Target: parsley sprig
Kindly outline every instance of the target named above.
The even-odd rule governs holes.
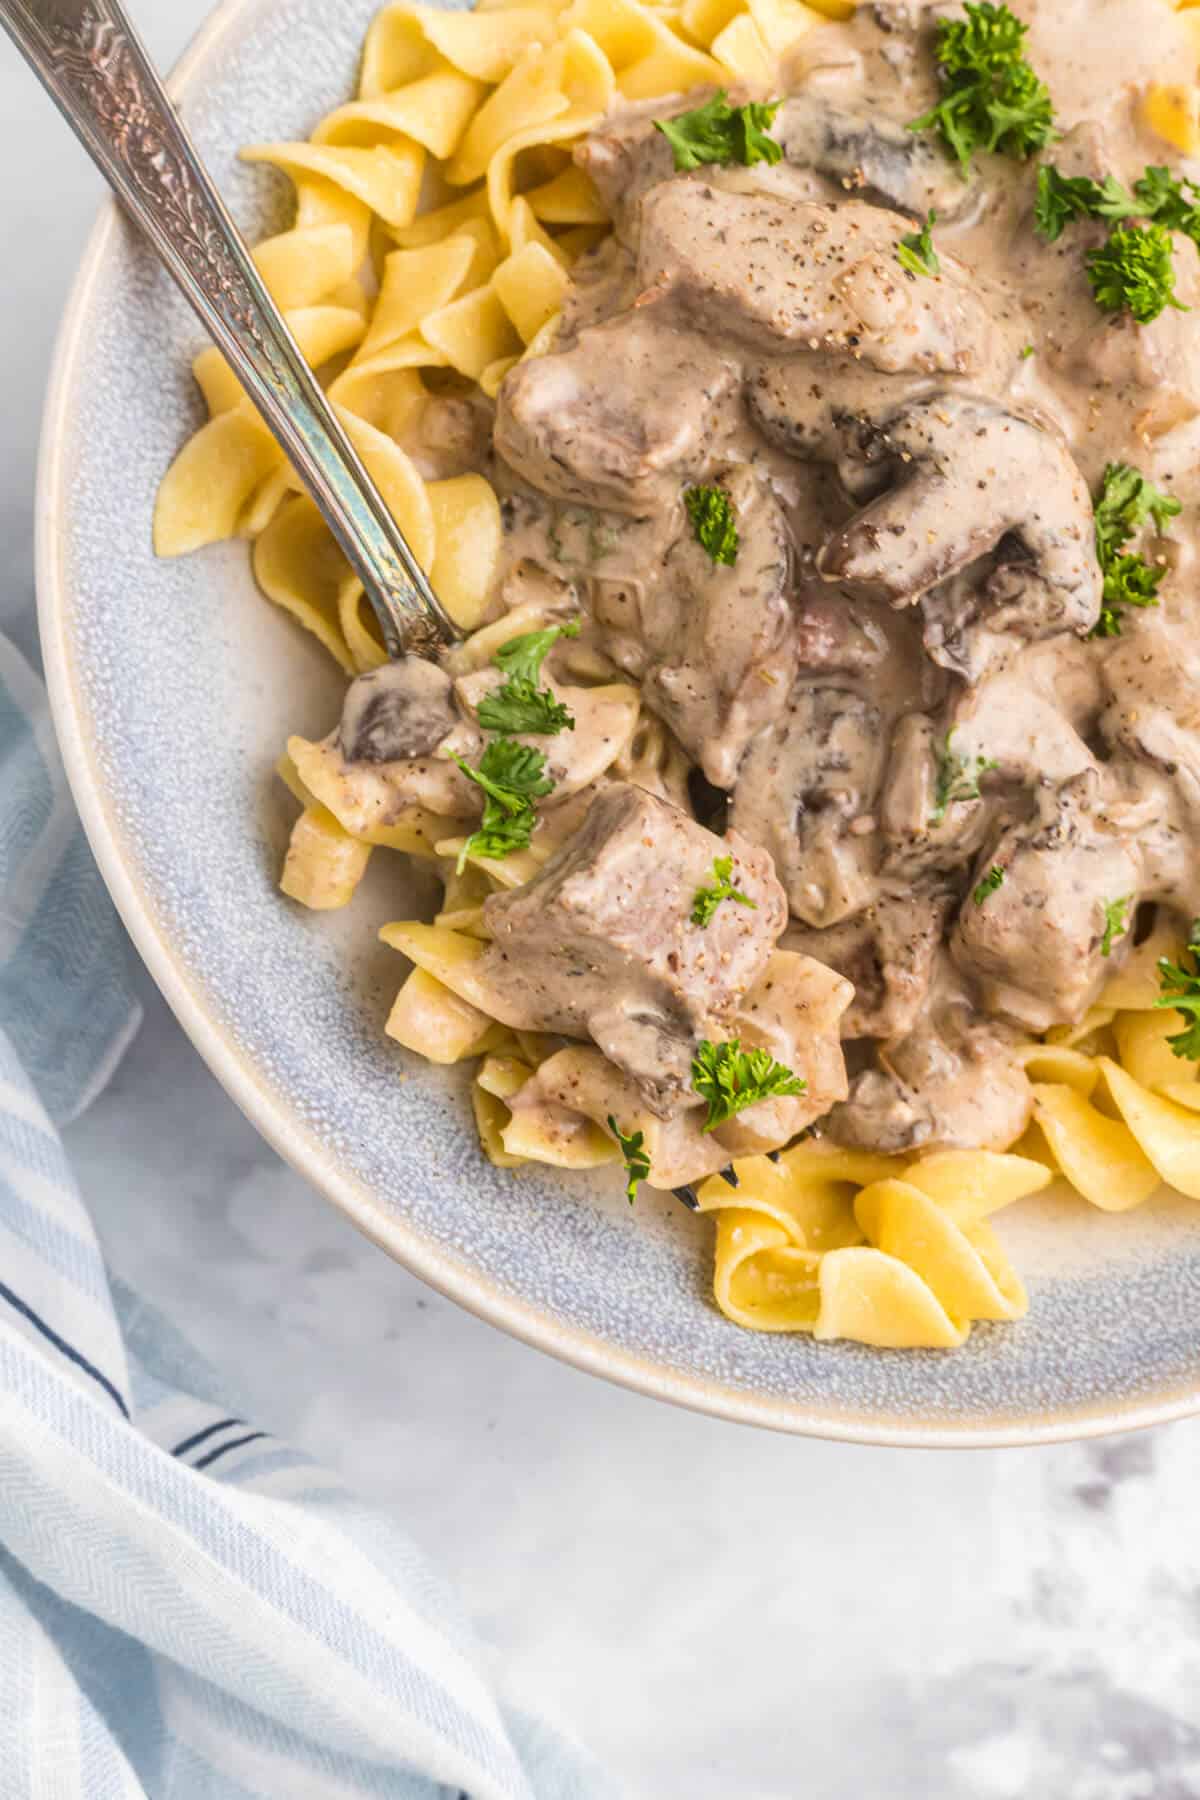
[[[501,736],[487,745],[478,768],[472,768],[462,757],[452,752],[451,757],[465,775],[484,790],[485,800],[482,824],[465,842],[457,866],[460,874],[471,854],[498,859],[529,846],[536,821],[535,800],[551,792],[555,783],[545,774],[546,759],[542,752]]]
[[[1180,311],[1189,311],[1174,295],[1175,273],[1172,236],[1166,226],[1153,223],[1116,226],[1105,243],[1089,252],[1085,260],[1087,277],[1100,310],[1112,313],[1128,311],[1138,324],[1150,324],[1167,306]]]
[[[622,1131],[613,1115],[609,1114],[607,1120],[608,1126],[618,1143],[624,1160],[627,1177],[626,1193],[630,1204],[634,1204],[638,1188],[642,1182],[648,1179],[651,1171],[651,1163],[645,1148],[645,1133],[640,1130],[628,1135]]]
[[[1104,471],[1100,493],[1095,502],[1095,543],[1103,578],[1102,611],[1091,635],[1097,637],[1121,636],[1121,614],[1124,606],[1146,607],[1158,605],[1157,592],[1167,568],[1122,548],[1151,522],[1161,536],[1168,520],[1180,514],[1182,502],[1158,488],[1136,468],[1124,463],[1109,463]]]
[[[705,105],[666,120],[653,120],[654,126],[671,145],[676,172],[709,165],[779,163],[783,154],[781,145],[767,133],[780,103],[753,102],[739,106],[729,106],[725,90],[720,90]]]
[[[569,710],[546,689],[539,687],[542,664],[551,647],[562,637],[577,637],[580,629],[577,621],[519,635],[501,646],[493,658],[494,663],[508,677],[501,687],[481,701],[477,709],[478,721],[484,729],[513,734],[553,735],[566,729],[574,729],[575,721]]]
[[[940,21],[936,49],[944,93],[939,103],[908,126],[911,131],[938,129],[946,145],[957,158],[965,179],[976,151],[999,152],[1023,160],[1056,137],[1050,93],[1024,56],[1024,40],[1028,29],[1005,4],[992,4],[990,0],[965,0],[965,18]]]
[[[1165,165],[1149,165],[1134,187],[1140,214],[1157,222],[1172,231],[1180,231],[1200,246],[1200,186],[1189,178],[1175,175]]]
[[[735,565],[739,548],[739,536],[733,504],[727,492],[719,486],[695,486],[685,489],[683,498],[694,535],[713,563],[730,566]]]
[[[1175,297],[1172,231],[1181,231],[1200,246],[1200,186],[1185,177],[1177,177],[1164,165],[1148,165],[1130,193],[1109,173],[1101,183],[1087,176],[1064,177],[1053,164],[1039,168],[1035,216],[1036,229],[1047,241],[1055,242],[1073,218],[1099,218],[1113,225],[1106,243],[1088,253],[1085,270],[1100,310],[1115,313],[1127,310],[1139,324],[1151,323],[1167,307],[1188,311]]]
[[[1157,965],[1162,993],[1154,1003],[1155,1007],[1177,1010],[1184,1015],[1185,1028],[1167,1039],[1174,1056],[1200,1061],[1200,918],[1192,922],[1184,955],[1190,959],[1190,964],[1172,962],[1166,958],[1160,958]]]
[[[1065,177],[1054,164],[1042,164],[1038,170],[1034,218],[1037,232],[1049,242],[1057,241],[1068,223],[1078,218],[1099,218],[1114,222],[1136,216],[1144,211],[1125,188],[1110,174],[1102,183],[1086,176]]]
[[[1101,945],[1101,954],[1105,959],[1110,956],[1115,941],[1127,934],[1129,928],[1128,911],[1133,899],[1132,894],[1110,901],[1103,901],[1105,923]]]
[[[988,872],[975,887],[972,895],[973,903],[977,908],[983,906],[988,898],[997,891],[1005,880],[1005,870],[1000,865],[993,865]]]
[[[905,234],[899,241],[896,251],[897,259],[906,272],[915,277],[936,275],[940,273],[941,265],[933,244],[932,229],[937,217],[936,211],[931,209],[924,224],[918,232]]]
[[[997,760],[979,755],[962,755],[952,749],[953,729],[947,735],[943,745],[935,752],[937,765],[935,787],[934,806],[929,816],[929,825],[939,825],[944,821],[949,805],[980,798],[980,778],[987,771],[998,767]]]
[[[715,857],[713,863],[714,885],[710,887],[701,887],[695,893],[691,915],[692,923],[702,928],[708,926],[721,903],[729,900],[757,911],[757,903],[732,885],[733,856]]]
[[[776,1061],[765,1048],[743,1051],[739,1039],[716,1044],[706,1039],[700,1043],[691,1068],[693,1089],[708,1103],[708,1118],[703,1130],[710,1132],[752,1104],[769,1098],[799,1096],[805,1092],[807,1084],[784,1065]]]

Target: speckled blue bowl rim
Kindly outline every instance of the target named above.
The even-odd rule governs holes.
[[[108,204],[93,231],[61,327],[45,412],[38,488],[38,582],[41,635],[54,717],[72,789],[92,849],[133,941],[187,1034],[229,1094],[272,1146],[376,1244],[450,1299],[536,1348],[639,1392],[734,1421],[844,1441],[927,1448],[1029,1445],[1149,1426],[1200,1411],[1200,1331],[1188,1328],[1200,1286],[1200,1233],[1174,1219],[1158,1255],[1133,1253],[1131,1265],[1060,1277],[1053,1272],[1032,1282],[1035,1300],[1054,1315],[1028,1358],[999,1327],[978,1329],[966,1351],[946,1359],[937,1353],[872,1353],[855,1346],[815,1346],[810,1340],[754,1338],[752,1355],[739,1355],[734,1327],[717,1377],[687,1365],[686,1342],[667,1353],[621,1341],[622,1314],[590,1330],[544,1284],[527,1293],[390,1208],[352,1166],[347,1147],[323,1139],[307,1112],[229,1025],[199,976],[195,946],[181,942],[153,895],[118,801],[104,743],[91,734],[68,549],[71,425],[78,412],[80,368],[101,276],[129,250],[116,206]],[[1161,1327],[1171,1338],[1163,1370],[1145,1369],[1119,1393],[1113,1364],[1088,1372],[1087,1326],[1134,1315],[1151,1319],[1138,1341],[1152,1341],[1164,1274],[1169,1268],[1175,1297]],[[195,97],[215,56],[267,12],[272,0],[225,0],[195,38],[171,80],[180,101]],[[805,1363],[804,1393],[772,1392],[751,1370],[774,1347],[782,1367],[801,1345]],[[715,1331],[702,1295],[706,1271],[697,1270],[687,1298],[700,1330]],[[1014,1382],[1002,1374],[975,1387],[981,1358],[1023,1369]],[[884,1399],[872,1395],[873,1372],[900,1367]],[[971,1393],[960,1411],[954,1398],[956,1362]],[[1065,1385],[1059,1366],[1073,1355],[1084,1364]],[[656,1229],[671,1231],[666,1208]],[[847,1357],[859,1373],[845,1381]]]

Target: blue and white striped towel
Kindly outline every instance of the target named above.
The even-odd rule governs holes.
[[[363,1507],[335,1478],[222,1405],[212,1376],[159,1314],[109,1278],[55,1129],[98,1093],[138,1025],[126,978],[124,941],[78,827],[57,758],[41,686],[17,653],[0,638],[0,1800],[106,1800],[145,1795],[180,1800],[467,1796],[472,1800],[596,1800],[614,1790],[577,1749],[502,1697],[453,1601],[395,1524]]]

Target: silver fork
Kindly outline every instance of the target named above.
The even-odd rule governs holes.
[[[391,656],[412,653],[432,656],[461,635],[438,601],[415,557],[301,354],[145,51],[118,0],[0,0],[0,21],[33,68],[218,345],[320,510],[363,584]]]

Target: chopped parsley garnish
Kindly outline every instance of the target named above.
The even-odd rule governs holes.
[[[1114,313],[1128,310],[1138,323],[1151,323],[1167,306],[1188,311],[1174,296],[1175,276],[1171,232],[1178,230],[1200,245],[1200,185],[1174,174],[1164,165],[1148,165],[1130,193],[1109,173],[1101,183],[1087,176],[1065,177],[1051,164],[1039,168],[1035,218],[1036,229],[1049,241],[1056,241],[1069,221],[1075,218],[1101,218],[1114,225],[1106,243],[1090,252],[1086,260],[1088,278],[1100,309]],[[1117,227],[1117,222],[1131,219],[1149,222]]]
[[[1020,352],[1020,360],[1026,360],[1032,357],[1036,354],[1036,346],[1031,343],[1024,345]]]
[[[931,825],[939,825],[944,821],[948,808],[951,804],[980,798],[979,778],[987,771],[999,767],[995,759],[979,756],[962,756],[953,751],[951,741],[954,734],[952,730],[947,736],[943,746],[935,752],[937,764],[934,807],[928,818]]]
[[[1136,216],[1145,211],[1113,176],[1108,175],[1102,184],[1087,176],[1064,177],[1053,164],[1044,164],[1038,170],[1035,209],[1035,226],[1040,235],[1051,242],[1057,241],[1068,223],[1075,218],[1101,218],[1114,222]]]
[[[773,1058],[764,1047],[747,1052],[741,1049],[740,1040],[735,1039],[717,1044],[705,1040],[700,1043],[691,1068],[693,1090],[708,1102],[708,1118],[703,1130],[711,1131],[751,1105],[769,1098],[799,1096],[805,1092],[807,1083]]]
[[[940,261],[933,246],[932,229],[938,215],[931,209],[925,222],[919,232],[905,234],[899,241],[896,252],[897,259],[906,272],[915,277],[936,275],[940,273]]]
[[[463,758],[452,752],[452,759],[465,774],[485,791],[484,815],[479,829],[468,838],[459,856],[458,867],[460,874],[471,854],[498,859],[529,846],[536,821],[535,800],[551,792],[555,783],[545,775],[545,756],[538,750],[501,736],[487,745],[478,768],[472,768]]]
[[[1138,470],[1125,463],[1109,463],[1105,469],[1100,493],[1095,503],[1095,543],[1103,578],[1102,610],[1092,637],[1121,636],[1121,612],[1124,606],[1146,607],[1158,604],[1157,591],[1166,572],[1165,565],[1126,551],[1122,547],[1151,521],[1161,536],[1168,520],[1180,514],[1182,502],[1158,488]]]
[[[1051,96],[1024,56],[1024,40],[1028,29],[1005,4],[965,0],[966,18],[940,21],[936,50],[944,92],[938,104],[908,126],[911,131],[938,129],[948,149],[957,157],[965,179],[976,151],[999,152],[1023,160],[1056,137]]]
[[[1200,245],[1200,186],[1188,178],[1173,175],[1168,167],[1161,165],[1149,165],[1134,187],[1139,213],[1172,231],[1181,231]]]
[[[696,486],[685,489],[683,498],[694,535],[713,563],[731,566],[736,562],[739,546],[739,537],[733,504],[725,490],[717,486]]]
[[[1114,942],[1125,935],[1129,930],[1128,912],[1133,896],[1129,895],[1112,901],[1103,902],[1105,922],[1101,946],[1101,954],[1105,959],[1110,956]]]
[[[973,902],[976,907],[982,906],[992,894],[996,892],[1004,882],[1006,872],[1000,865],[993,865],[988,872],[976,886],[973,892]]]
[[[572,620],[564,624],[518,635],[501,645],[493,657],[494,664],[510,677],[535,682],[539,679],[544,659],[556,642],[563,638],[578,638],[580,630],[579,621]]]
[[[645,1133],[639,1130],[630,1135],[624,1134],[611,1113],[606,1120],[618,1143],[624,1160],[627,1177],[626,1193],[631,1206],[635,1202],[637,1190],[641,1183],[649,1178],[651,1170],[650,1160],[645,1150]]]
[[[671,146],[676,172],[711,165],[778,163],[783,155],[782,146],[767,133],[780,103],[753,102],[740,106],[730,106],[725,91],[721,90],[703,106],[670,119],[652,121]]]
[[[714,886],[699,888],[694,897],[691,918],[692,923],[703,928],[708,926],[720,904],[727,899],[757,911],[757,903],[732,885],[733,856],[713,858]]]
[[[547,690],[538,687],[543,660],[558,638],[579,636],[579,624],[574,620],[567,624],[519,635],[500,647],[492,661],[508,676],[506,682],[497,690],[483,699],[477,709],[478,721],[484,729],[516,734],[553,735],[565,729],[574,729],[575,720],[566,707]]]
[[[1174,297],[1175,273],[1171,232],[1161,224],[1150,223],[1114,227],[1105,244],[1092,250],[1085,259],[1087,277],[1100,310],[1115,313],[1127,310],[1140,325],[1152,322],[1168,306],[1181,311],[1190,310]]]
[[[1190,967],[1181,962],[1173,963],[1167,958],[1158,959],[1158,971],[1163,993],[1154,1003],[1155,1007],[1174,1009],[1182,1013],[1187,1023],[1184,1030],[1168,1037],[1167,1041],[1176,1057],[1200,1060],[1200,919],[1192,921],[1185,953],[1190,959]]]

